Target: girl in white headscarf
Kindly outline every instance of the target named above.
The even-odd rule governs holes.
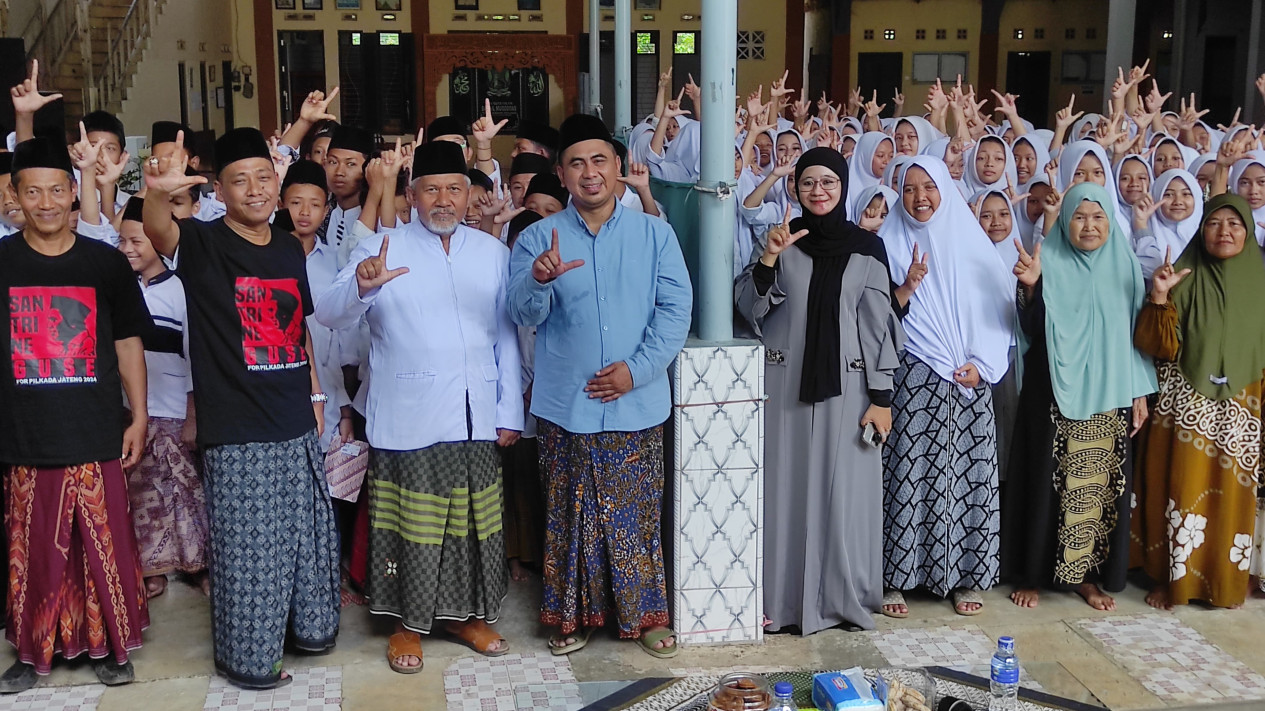
[[[975,146],[968,150],[964,157],[964,180],[972,196],[982,190],[994,187],[1003,188],[1015,185],[1019,182],[1014,158],[1010,147],[1001,138],[994,136],[985,136],[978,141]]]
[[[910,163],[913,159],[913,157],[898,153],[888,164],[883,176],[882,184],[896,190],[899,186],[900,173],[904,166]]]
[[[1000,255],[955,187],[943,161],[918,155],[901,171],[900,207],[880,229],[894,280],[904,281],[914,264],[925,264],[925,275],[912,295],[898,287],[895,298],[909,307],[903,323],[909,340],[896,379],[892,436],[885,451],[884,582],[889,591],[883,602],[883,614],[900,617],[908,614],[902,591],[923,586],[939,596],[951,596],[957,614],[977,615],[983,604],[978,592],[997,583],[999,562],[996,434],[990,384],[1000,381],[1007,371],[1015,290]]]
[[[943,160],[957,188],[964,198],[969,198],[971,193],[963,177],[965,158],[960,152],[950,152],[953,139],[942,137],[935,141],[922,153]]]
[[[1169,170],[1176,169],[1186,169],[1190,162],[1198,157],[1198,152],[1181,144],[1175,138],[1164,136],[1155,146],[1151,161],[1152,173],[1157,176]]]
[[[867,132],[861,136],[848,163],[848,218],[856,222],[859,216],[851,212],[852,207],[861,193],[881,183],[883,174],[887,166],[895,155],[895,146],[892,138],[880,132]]]
[[[1216,166],[1216,153],[1205,153],[1196,158],[1188,167],[1188,171],[1195,176],[1200,187],[1205,200],[1209,197],[1209,188]]]
[[[1115,190],[1122,231],[1133,245],[1133,233],[1132,222],[1134,205],[1145,196],[1150,194],[1152,175],[1150,168],[1143,156],[1129,153],[1115,168],[1116,177]]]
[[[1199,227],[1203,213],[1203,195],[1196,179],[1185,170],[1173,169],[1158,176],[1150,190],[1149,199],[1138,204],[1138,213],[1133,220],[1135,234],[1146,232],[1154,236],[1160,254],[1167,254],[1174,260],[1181,255]],[[1141,220],[1143,212],[1150,212],[1149,220]],[[1144,269],[1151,265],[1143,264]],[[1156,267],[1162,265],[1162,260]]]
[[[922,152],[938,137],[939,133],[930,122],[919,116],[908,116],[897,119],[893,133],[897,153],[909,156],[915,156]]]
[[[899,198],[895,191],[880,184],[875,184],[859,193],[856,199],[849,206],[849,210],[858,216],[854,221],[857,225],[872,232],[878,232],[892,210],[896,209]]]
[[[1259,245],[1265,247],[1265,208],[1265,150],[1255,150],[1247,152],[1247,156],[1235,162],[1230,171],[1228,187],[1230,191],[1244,198],[1252,210],[1253,220],[1257,222],[1256,236]]]

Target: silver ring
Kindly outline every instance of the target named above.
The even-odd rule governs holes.
[[[159,163],[159,159],[155,157],[149,160],[149,164],[153,166],[157,166]]]

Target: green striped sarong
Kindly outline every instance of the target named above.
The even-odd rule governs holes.
[[[371,612],[399,617],[407,628],[423,633],[431,632],[435,619],[464,621],[473,617],[495,623],[508,587],[502,524],[502,496],[500,462],[493,441],[440,443],[420,450],[405,451],[371,450],[369,471],[370,555],[368,586]]]

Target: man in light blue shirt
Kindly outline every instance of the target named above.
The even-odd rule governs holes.
[[[664,475],[662,430],[671,408],[667,369],[685,343],[690,324],[693,290],[674,230],[664,221],[622,207],[616,196],[622,170],[609,132],[597,117],[576,114],[562,123],[559,176],[572,198],[566,209],[523,230],[510,257],[507,301],[512,319],[521,326],[538,327],[531,412],[537,419],[547,506],[542,623],[561,628],[549,641],[555,655],[582,649],[592,632],[614,618],[621,638],[635,638],[650,655],[666,659],[678,651],[668,616],[662,547],[659,534]]]

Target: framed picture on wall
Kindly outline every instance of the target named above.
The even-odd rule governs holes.
[[[294,10],[296,7],[295,0],[275,0],[275,8],[278,10]]]
[[[303,0],[302,7],[305,10],[323,10],[323,0]]]
[[[635,0],[635,10],[653,10],[655,11],[660,10],[661,0]]]
[[[541,0],[518,0],[517,6],[518,11],[541,11]]]
[[[341,10],[357,10],[361,9],[361,0],[336,0],[336,9]]]
[[[401,10],[401,0],[375,0],[376,10],[381,11],[397,11]]]
[[[455,10],[479,10],[479,4],[478,0],[455,0]]]

